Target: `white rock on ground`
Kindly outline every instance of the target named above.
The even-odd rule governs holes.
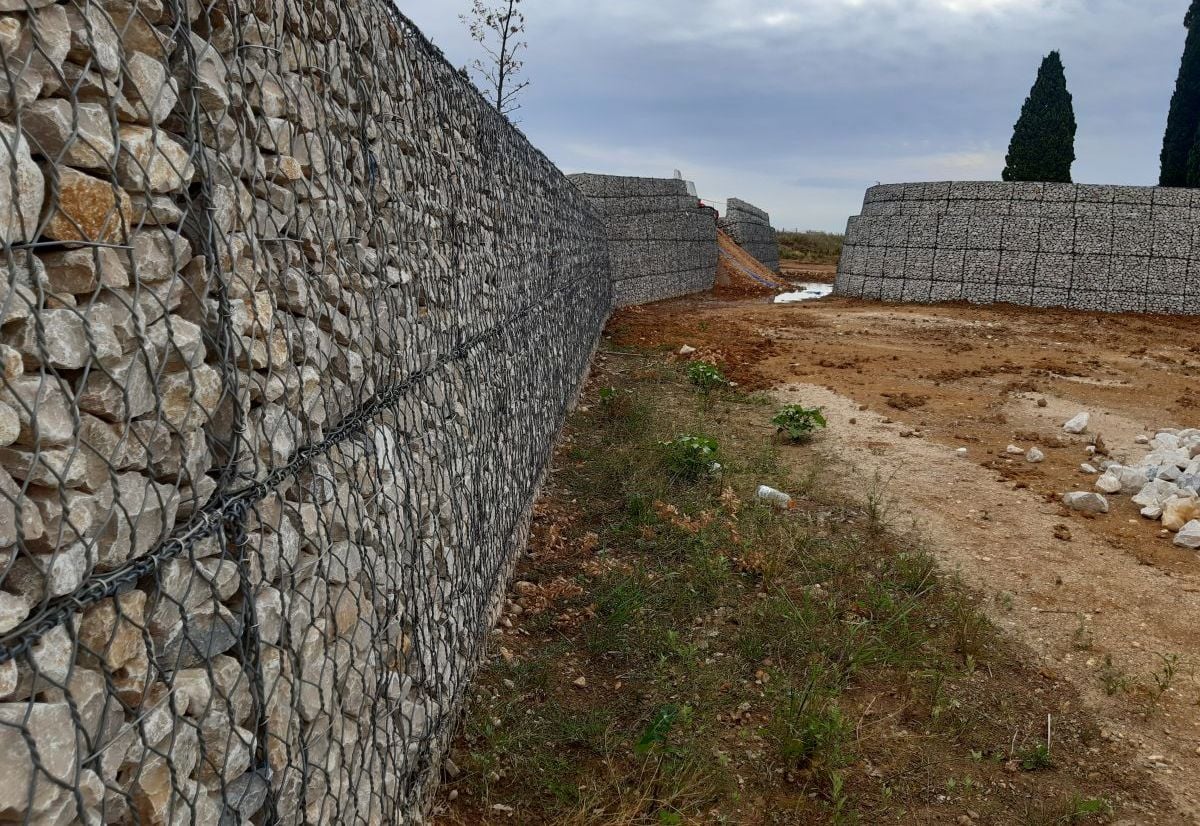
[[[1158,430],[1153,437],[1138,436],[1134,442],[1150,449],[1134,462],[1123,458],[1119,461],[1107,458],[1098,463],[1103,473],[1095,482],[1095,489],[1104,494],[1132,494],[1132,504],[1139,506],[1142,516],[1156,520],[1161,519],[1164,528],[1175,533],[1192,521],[1200,521],[1200,428]],[[1088,462],[1079,466],[1082,472],[1096,472],[1096,467]]]
[[[1109,503],[1103,495],[1092,492],[1077,491],[1065,494],[1062,499],[1064,505],[1073,510],[1091,513],[1109,513]]]
[[[1042,463],[1045,459],[1045,453],[1036,447],[1032,447],[1026,454],[1026,460],[1031,463]]]
[[[1025,451],[1021,447],[1011,444],[1009,444],[1006,449],[1006,453],[1010,455],[1022,455]]]
[[[1200,549],[1200,520],[1193,520],[1184,525],[1174,539],[1174,544],[1178,546],[1195,549]]]
[[[1063,429],[1067,432],[1073,434],[1083,434],[1087,429],[1090,422],[1090,414],[1087,412],[1081,412],[1064,424]]]

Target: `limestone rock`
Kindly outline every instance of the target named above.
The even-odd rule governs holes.
[[[31,609],[29,601],[23,597],[12,594],[5,591],[0,591],[0,633],[6,633],[17,627],[28,615]]]
[[[50,374],[29,373],[7,382],[7,386],[0,386],[0,398],[17,412],[20,423],[20,433],[15,443],[27,446],[37,444],[49,446],[71,444],[74,440],[76,426],[70,390],[58,377]]]
[[[1174,541],[1175,545],[1192,549],[1200,549],[1200,520],[1194,519],[1185,524],[1176,535]]]
[[[42,814],[55,803],[62,785],[67,788],[73,788],[79,763],[78,740],[71,710],[67,703],[10,702],[0,704],[0,751],[5,759],[0,762],[0,812]]]
[[[70,49],[67,56],[77,64],[91,67],[110,79],[115,79],[119,74],[121,63],[120,33],[109,16],[100,5],[94,2],[89,2],[79,7],[69,5],[65,8],[70,30]]]
[[[58,194],[46,204],[46,222],[42,234],[49,239],[63,241],[119,242],[123,240],[132,216],[131,202],[128,194],[111,183],[91,176],[68,167],[55,166],[46,175],[52,191]]]
[[[241,636],[242,626],[240,618],[218,603],[210,602],[190,613],[173,629],[166,634],[156,638],[156,658],[159,669],[166,672],[193,667],[233,647]]]
[[[32,158],[29,143],[14,127],[0,122],[0,203],[6,206],[0,213],[0,243],[9,244],[32,240],[42,211],[44,195],[44,181],[42,172]]]
[[[95,533],[99,555],[97,565],[102,570],[111,570],[130,558],[136,558],[146,553],[174,527],[179,492],[173,486],[156,483],[139,473],[115,473],[116,485],[109,481],[98,490],[97,497],[103,518]]]
[[[16,410],[7,403],[0,402],[0,447],[5,447],[15,442],[20,433],[20,421]]]
[[[167,423],[180,430],[205,425],[212,416],[221,397],[222,389],[220,374],[207,363],[189,372],[172,373],[165,376],[159,386],[162,416]]]
[[[1100,494],[1089,492],[1072,492],[1064,495],[1062,500],[1064,505],[1073,510],[1091,513],[1108,513],[1109,507],[1107,499]]]
[[[68,100],[55,98],[39,100],[23,108],[21,114],[21,126],[33,149],[48,160],[84,169],[108,170],[115,159],[116,147],[107,110],[102,104],[82,102],[73,104]]]
[[[125,79],[123,90],[127,98],[140,115],[139,121],[151,125],[161,124],[171,112],[178,100],[177,85],[175,79],[169,76],[163,63],[146,53],[139,51],[128,51],[124,65]]]
[[[27,367],[35,368],[40,364],[57,369],[76,370],[87,366],[93,359],[104,364],[114,363],[121,356],[121,348],[109,324],[98,313],[94,323],[75,309],[46,309],[36,316],[19,322],[6,337],[6,343],[23,353]]]
[[[192,64],[181,64],[175,76],[181,88],[191,88],[194,93],[201,108],[206,112],[216,114],[223,113],[231,104],[230,92],[231,86],[228,81],[228,69],[223,58],[214,46],[194,32],[188,32],[195,60]]]
[[[105,420],[119,422],[143,415],[154,409],[156,404],[154,382],[150,372],[154,367],[146,362],[146,353],[136,352],[101,370],[94,370],[90,372],[78,400],[79,408]]]
[[[184,213],[169,196],[144,193],[131,193],[131,200],[133,211],[133,221],[135,225],[156,226],[175,226],[183,220]]]
[[[1045,453],[1036,447],[1032,447],[1025,455],[1026,460],[1030,463],[1042,463],[1045,459]]]
[[[173,277],[192,259],[190,243],[180,233],[156,229],[135,232],[131,239],[134,250],[135,274],[139,283],[150,283],[164,281]]]
[[[1086,411],[1078,414],[1066,422],[1063,426],[1064,431],[1073,434],[1081,434],[1086,431],[1090,423],[1090,414]]]
[[[195,171],[187,151],[168,136],[166,132],[141,126],[129,125],[120,127],[119,133],[121,148],[116,167],[117,179],[121,186],[130,191],[157,193],[173,192],[186,186],[191,180]]]
[[[1189,496],[1173,496],[1164,503],[1162,520],[1164,528],[1171,531],[1179,531],[1190,521],[1200,519],[1200,499]]]
[[[79,627],[78,637],[80,645],[87,649],[108,671],[117,671],[132,663],[144,663],[148,657],[143,639],[145,624],[144,610],[147,596],[144,591],[134,590],[96,604],[84,612]]]
[[[44,525],[37,509],[14,480],[7,470],[0,466],[0,548],[7,548],[20,539],[30,543],[40,539],[45,533]]]
[[[93,247],[72,249],[43,253],[39,256],[44,266],[48,282],[54,291],[75,294],[91,293],[100,287],[121,288],[129,286],[129,274],[125,263],[118,251],[110,247]]]

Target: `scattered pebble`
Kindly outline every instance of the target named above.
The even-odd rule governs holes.
[[[956,455],[960,457],[967,457],[969,453],[969,449],[965,447],[961,447],[956,450]]]
[[[1025,453],[1024,449],[1018,446],[1011,444],[1009,444],[1006,449],[1006,453],[1012,455],[1020,455]]]
[[[1026,454],[1026,460],[1030,463],[1042,463],[1045,459],[1045,454],[1038,447],[1032,447]]]
[[[581,676],[572,682],[573,685],[578,688],[586,688],[588,684],[585,676]]]
[[[1088,463],[1084,463],[1079,466],[1082,473],[1094,475],[1100,472],[1092,465]]]
[[[685,344],[681,347],[679,351],[679,355],[686,356],[694,354],[697,350],[693,347]]]

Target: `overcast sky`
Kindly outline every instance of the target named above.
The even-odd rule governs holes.
[[[527,89],[517,118],[528,137],[565,170],[666,177],[679,167],[707,199],[743,198],[768,209],[777,227],[843,230],[847,216],[858,213],[864,188],[878,181],[999,179],[1011,131],[1044,53],[1061,50],[1079,124],[1074,179],[1083,183],[1155,184],[1166,114],[1186,34],[1182,24],[1189,0],[524,0],[528,20]],[[460,66],[476,55],[459,17],[470,0],[398,0],[399,7]]]

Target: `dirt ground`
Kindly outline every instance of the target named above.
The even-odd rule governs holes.
[[[804,263],[783,259],[780,265],[780,273],[787,279],[814,282],[832,283],[836,275],[837,264],[822,264]]]
[[[1200,557],[1173,545],[1158,523],[1142,519],[1127,497],[1113,497],[1113,512],[1094,519],[1071,513],[1057,504],[1064,491],[1090,489],[1094,478],[1079,471],[1090,436],[1064,435],[1061,423],[1083,409],[1092,413],[1091,434],[1101,433],[1115,459],[1137,457],[1136,435],[1161,428],[1200,426],[1200,341],[1194,319],[999,307],[889,305],[835,298],[793,305],[769,305],[765,300],[721,301],[702,296],[622,311],[609,326],[615,344],[698,348],[697,357],[712,358],[745,389],[769,390],[781,398],[824,406],[830,421],[824,449],[857,469],[829,481],[890,502],[890,519],[917,526],[937,556],[983,594],[993,619],[1040,655],[1044,668],[1073,682],[1107,725],[1103,736],[1132,745],[1139,757],[1128,769],[1160,782],[1173,794],[1181,822],[1200,822],[1200,688],[1195,671],[1200,605]],[[1041,447],[1047,460],[1036,465],[1006,454],[1008,444]]]

